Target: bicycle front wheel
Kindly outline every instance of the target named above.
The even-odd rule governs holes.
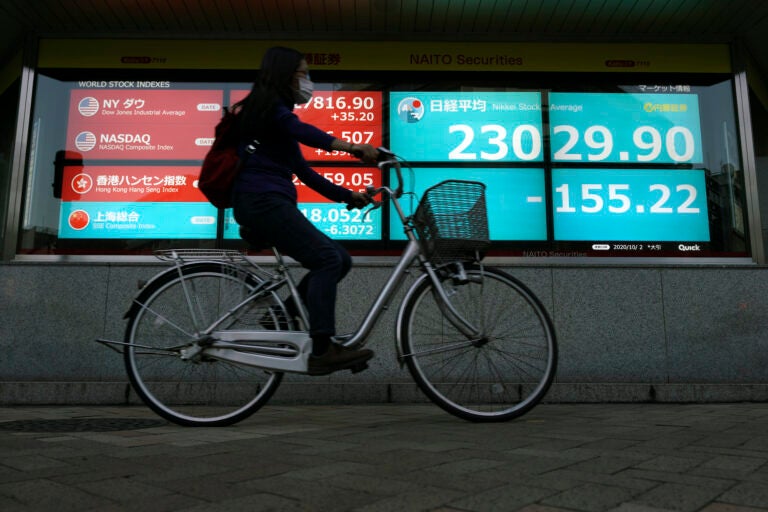
[[[282,374],[208,358],[198,351],[202,332],[218,319],[226,318],[217,329],[259,330],[291,327],[282,303],[273,291],[243,304],[244,299],[262,282],[233,264],[213,262],[199,262],[185,265],[161,275],[146,286],[136,298],[129,312],[125,338],[124,363],[134,390],[151,409],[167,420],[186,426],[219,426],[233,424],[251,415],[269,400],[281,381]]]
[[[399,325],[402,355],[411,374],[423,392],[435,403],[448,412],[466,420],[482,422],[505,421],[523,415],[539,402],[547,392],[556,372],[557,350],[555,331],[547,312],[535,295],[524,284],[498,269],[473,267],[467,269],[467,279],[457,280],[447,276],[441,278],[441,285],[455,310],[482,332],[476,339],[467,339],[444,316],[438,304],[431,279],[423,279],[408,296]]]

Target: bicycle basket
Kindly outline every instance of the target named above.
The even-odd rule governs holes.
[[[445,180],[426,190],[413,217],[414,224],[421,243],[430,261],[437,264],[460,260],[469,262],[475,259],[490,246],[485,196],[485,185],[481,182],[458,180]]]

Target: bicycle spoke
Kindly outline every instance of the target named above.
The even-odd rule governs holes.
[[[540,400],[553,378],[556,346],[550,322],[545,312],[528,290],[508,276],[496,270],[484,269],[481,279],[479,270],[470,270],[466,283],[445,286],[446,294],[455,310],[473,325],[482,326],[484,338],[476,340],[465,340],[452,324],[445,319],[435,301],[440,299],[430,291],[431,282],[425,279],[406,307],[407,319],[402,325],[401,338],[408,368],[424,392],[436,403],[453,414],[476,421],[493,421],[507,419],[521,415]]]
[[[444,352],[447,352],[472,346],[477,340],[465,340],[467,341],[454,342],[450,342],[444,345],[440,345],[430,349],[425,349],[420,351],[402,355],[402,357],[418,357],[428,355],[432,355]]]
[[[178,331],[181,334],[189,338],[194,338],[197,336],[195,334],[182,328],[167,317],[160,313],[159,313],[146,305],[139,302],[135,301],[139,306],[142,309],[150,313],[155,316],[155,321],[159,320]]]
[[[282,306],[276,295],[262,296],[244,301],[260,283],[252,277],[245,280],[244,273],[233,271],[230,264],[207,262],[182,266],[179,273],[169,273],[151,282],[138,298],[139,307],[132,312],[126,331],[125,363],[134,388],[141,398],[156,412],[167,419],[185,425],[221,425],[234,423],[250,415],[267,401],[279,384],[282,374],[206,357],[205,348],[195,351],[199,328],[215,326],[247,330],[257,325],[260,318],[275,304]],[[186,347],[191,349],[183,359],[180,351]]]

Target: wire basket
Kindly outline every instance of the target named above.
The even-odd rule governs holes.
[[[485,196],[485,186],[482,182],[458,180],[445,180],[426,190],[413,217],[414,224],[421,243],[430,261],[435,264],[439,264],[455,261],[470,261],[478,259],[490,245]]]

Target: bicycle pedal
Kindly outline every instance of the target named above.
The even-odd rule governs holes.
[[[365,370],[369,368],[367,362],[363,362],[358,364],[354,365],[349,368],[352,374],[358,373]]]

